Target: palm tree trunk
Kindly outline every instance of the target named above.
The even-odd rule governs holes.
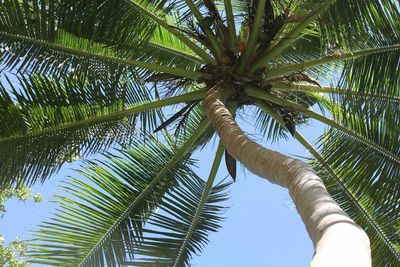
[[[311,263],[311,267],[371,267],[371,256],[369,239],[365,232],[344,212],[328,193],[322,181],[307,165],[300,161],[265,148],[250,140],[240,129],[223,103],[229,96],[222,85],[216,85],[211,89],[203,102],[203,106],[207,114],[225,147],[231,155],[243,164],[251,171],[259,176],[288,189],[298,212],[304,223],[314,246],[314,256]]]

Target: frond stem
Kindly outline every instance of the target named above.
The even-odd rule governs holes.
[[[348,60],[366,56],[379,53],[387,52],[391,51],[400,50],[400,44],[393,45],[382,47],[370,49],[361,50],[353,52],[345,53],[340,53],[327,56],[312,60],[299,63],[291,64],[279,65],[271,69],[267,69],[265,73],[267,79],[278,77],[289,73],[306,70],[304,69],[315,67],[321,65],[327,64],[333,62]]]
[[[94,57],[102,60],[114,62],[120,64],[142,68],[153,71],[158,72],[162,72],[172,74],[177,76],[196,80],[205,75],[205,74],[196,71],[192,71],[184,69],[156,64],[123,58],[120,58],[107,55],[101,55],[65,46],[47,41],[43,40],[37,40],[32,38],[1,32],[0,33],[0,37],[2,37],[18,41],[29,42],[38,45],[47,47],[54,50],[61,51],[72,54],[85,57]]]
[[[258,60],[256,60],[250,69],[250,73],[254,73],[261,68],[272,59],[279,55],[290,45],[297,40],[298,35],[313,21],[319,16],[327,10],[336,0],[326,0],[306,17],[293,29],[274,46],[270,49],[268,49],[262,54]]]
[[[189,230],[186,234],[184,241],[179,249],[178,254],[174,262],[174,267],[181,266],[181,260],[184,251],[199,222],[200,216],[206,203],[217,173],[221,162],[222,157],[224,153],[224,147],[220,141],[211,170],[205,187],[200,202],[197,207],[196,211],[193,218],[191,226]]]
[[[321,93],[332,94],[347,95],[365,98],[380,99],[385,100],[391,102],[400,102],[400,97],[393,97],[385,95],[381,95],[359,92],[342,88],[328,87],[322,87],[310,85],[300,84],[277,83],[273,83],[271,89],[272,91],[289,92],[310,92]]]
[[[206,96],[206,90],[200,90],[189,93],[169,98],[141,104],[127,109],[111,113],[94,117],[84,120],[74,122],[58,126],[50,127],[39,131],[29,132],[25,134],[6,137],[0,139],[0,143],[9,141],[21,138],[31,137],[57,131],[60,131],[72,128],[94,124],[104,122],[116,120],[120,119],[131,114],[159,108],[184,102],[202,99]]]
[[[231,0],[224,0],[225,9],[226,13],[228,30],[229,38],[229,48],[232,50],[236,41],[236,31],[234,18]]]
[[[254,51],[257,41],[258,35],[261,25],[264,14],[264,12],[266,0],[258,0],[256,12],[251,31],[250,32],[249,39],[246,45],[244,54],[240,57],[239,63],[235,72],[238,75],[243,75],[247,67],[248,63],[250,59],[254,53]]]

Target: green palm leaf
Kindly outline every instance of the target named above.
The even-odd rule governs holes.
[[[108,148],[114,144],[129,144],[135,135],[133,123],[123,118],[133,113],[140,118],[143,132],[154,129],[157,122],[157,116],[155,111],[147,110],[157,107],[132,108],[149,102],[152,98],[142,85],[134,84],[129,84],[118,76],[100,81],[89,81],[77,77],[68,79],[60,80],[38,76],[34,76],[28,79],[24,77],[17,79],[20,86],[16,88],[10,80],[8,90],[5,85],[0,85],[1,98],[0,107],[0,121],[2,125],[0,131],[1,181],[2,187],[11,183],[23,183],[32,184],[36,181],[43,179],[55,172],[66,162],[71,161]]]
[[[335,0],[332,4],[328,11],[320,17],[319,22],[321,26],[321,33],[325,44],[337,45],[344,50],[349,49],[358,49],[366,43],[386,43],[386,45],[392,44],[399,39],[399,25],[398,18],[400,14],[399,8],[395,1],[386,0],[382,1],[376,0]],[[338,44],[332,44],[332,41],[336,41]]]
[[[42,229],[37,232],[37,237],[31,248],[31,255],[34,262],[56,266],[99,266],[105,266],[104,259],[110,265],[118,264],[123,266],[127,260],[132,260],[138,245],[144,242],[142,231],[143,225],[155,208],[160,205],[166,205],[172,199],[181,196],[176,192],[181,192],[183,186],[193,189],[192,185],[204,186],[204,183],[189,169],[190,161],[183,160],[196,141],[209,124],[204,121],[198,129],[186,143],[176,152],[154,140],[147,142],[145,146],[136,142],[132,148],[120,151],[123,157],[108,155],[109,164],[103,165],[92,162],[81,172],[91,183],[84,183],[77,179],[73,179],[63,188],[74,197],[59,197],[59,202],[62,207],[61,212],[51,221],[44,224]],[[170,193],[163,199],[164,194],[177,186],[175,193]],[[74,241],[71,246],[65,247],[64,243]]]
[[[63,3],[63,20],[60,24],[60,27],[77,36],[82,37],[111,46],[115,46],[126,51],[134,52],[135,48],[140,49],[141,59],[152,58],[160,62],[164,62],[173,61],[180,66],[191,63],[202,62],[202,59],[195,56],[190,48],[189,48],[177,37],[164,28],[156,24],[153,20],[137,10],[136,11],[128,1],[116,1],[104,0],[92,1],[89,5],[86,1],[78,0]],[[164,14],[165,18],[169,25],[176,26],[177,20],[177,16],[170,12],[171,8],[168,4],[163,1],[153,1],[148,3],[147,8],[149,11],[158,10]],[[76,10],[84,10],[81,16],[76,16]],[[186,64],[183,59],[189,60]],[[81,27],[76,27],[77,23]]]
[[[220,203],[224,202],[227,197],[226,190],[229,184],[220,184],[213,187],[210,192],[206,191],[205,184],[200,178],[182,182],[182,186],[175,189],[163,199],[160,210],[160,214],[156,213],[149,218],[149,226],[144,230],[144,234],[152,235],[149,237],[145,237],[143,243],[137,248],[137,258],[135,261],[127,262],[127,265],[138,266],[189,266],[189,261],[193,255],[199,253],[208,241],[208,235],[212,232],[216,231],[220,228],[219,224],[223,219],[220,214],[224,209]],[[201,199],[205,194],[207,197],[205,203],[201,205]],[[204,206],[200,211],[199,206]],[[197,213],[197,217],[192,216]]]
[[[396,212],[399,212],[398,208],[400,192],[397,179],[400,175],[399,160],[400,151],[398,147],[400,133],[398,127],[400,123],[398,99],[400,95],[399,89],[390,86],[398,82],[394,81],[388,83],[379,90],[355,90],[355,95],[340,94],[332,97],[332,102],[339,107],[333,110],[332,114],[336,120],[347,128],[372,141],[387,151],[389,156],[384,155],[385,161],[376,154],[371,146],[353,143],[354,146],[350,157],[349,152],[345,152],[344,146],[352,144],[351,138],[334,131],[327,132],[323,142],[323,155],[327,161],[338,174],[343,177],[352,173],[351,177],[348,181],[350,187],[357,183],[359,195],[362,189],[367,194],[371,194],[370,201],[382,202],[382,210],[385,205],[390,209],[397,209]],[[378,93],[386,98],[378,98],[374,97],[373,93]],[[346,166],[351,166],[353,170],[346,169]],[[371,96],[363,97],[364,93]],[[385,75],[381,78],[385,79]],[[381,194],[378,194],[378,189]]]
[[[220,214],[223,209],[219,204],[226,200],[227,196],[226,190],[229,184],[220,184],[212,186],[224,152],[224,148],[220,143],[208,181],[205,183],[197,177],[191,180],[185,180],[181,182],[181,186],[173,189],[166,196],[161,203],[159,212],[151,215],[148,221],[148,225],[144,231],[145,235],[144,240],[137,249],[136,260],[128,263],[128,265],[141,266],[147,266],[155,264],[169,266],[188,266],[191,255],[201,251],[203,246],[208,242],[207,237],[209,233],[217,230],[222,219]]]
[[[321,31],[321,35],[328,48],[340,50],[344,53],[348,51],[371,49],[378,49],[387,46],[400,45],[400,24],[398,20],[400,13],[399,7],[395,1],[363,1],[336,1],[324,16],[320,18]],[[399,70],[398,59],[400,55],[400,49],[377,55],[370,55],[347,62],[344,67],[340,86],[346,88],[353,88],[362,91],[366,93],[385,94],[392,96],[398,95],[399,82],[399,78],[398,74]]]
[[[105,149],[114,143],[129,143],[130,137],[133,133],[133,127],[126,121],[105,121],[97,125],[89,124],[83,124],[63,129],[64,125],[72,124],[78,121],[86,121],[95,116],[103,116],[123,109],[125,88],[119,86],[117,81],[109,80],[92,82],[88,84],[84,81],[64,80],[35,76],[29,79],[19,78],[20,87],[14,87],[13,83],[9,80],[9,90],[4,85],[0,85],[1,97],[1,108],[0,121],[2,125],[0,132],[1,182],[2,186],[12,183],[22,183],[33,184],[37,179],[41,180],[58,170],[65,162],[74,160],[83,156]]]
[[[327,163],[342,177],[348,177],[345,184],[354,188],[353,190],[356,194],[363,195],[370,195],[370,200],[376,203],[380,203],[380,208],[398,214],[400,201],[399,202],[400,191],[398,187],[398,178],[400,175],[399,162],[389,157],[382,157],[377,155],[374,149],[365,144],[354,142],[354,138],[348,136],[334,131],[325,134],[324,138],[327,138],[324,142],[322,153]],[[399,144],[398,134],[395,138],[388,132],[392,132],[385,123],[381,123],[381,132],[374,136],[373,129],[369,128],[369,135],[371,139],[382,140],[381,144],[389,151],[393,151],[395,155],[400,155],[397,148],[393,149],[393,144]],[[346,151],[345,146],[351,145],[353,154]]]
[[[198,65],[192,56],[180,53],[175,47],[164,49],[159,45],[171,45],[171,41],[163,43],[155,35],[153,39],[157,42],[144,42],[144,34],[148,40],[156,25],[145,21],[140,33],[137,28],[136,21],[144,18],[139,11],[118,14],[125,17],[129,24],[125,21],[116,20],[123,25],[115,25],[101,16],[87,25],[101,26],[106,23],[119,27],[135,30],[134,41],[130,36],[115,38],[110,34],[115,34],[115,30],[108,29],[109,34],[104,36],[107,32],[97,33],[98,29],[81,29],[83,24],[90,16],[84,20],[80,20],[67,11],[75,10],[76,7],[65,4],[55,7],[52,0],[45,1],[37,7],[31,10],[32,1],[25,0],[22,4],[16,0],[11,0],[5,2],[5,10],[1,16],[5,16],[0,22],[0,41],[6,52],[1,57],[2,63],[10,69],[17,67],[21,71],[25,70],[56,73],[56,74],[68,72],[72,69],[77,71],[84,72],[103,69],[113,65],[121,65],[168,72],[168,69],[178,75],[174,69],[167,66],[180,64],[184,68],[193,68]],[[46,27],[37,29],[33,26],[40,24],[46,25]],[[119,11],[132,10],[129,5],[124,9],[120,7]],[[105,9],[110,1],[105,1],[104,5],[99,5]],[[163,69],[155,62],[167,65]],[[35,16],[34,23],[30,20],[33,12]],[[97,15],[103,11],[95,9]],[[54,17],[62,17],[55,21]],[[101,71],[98,75],[105,75]]]
[[[59,197],[59,202],[62,208],[61,213],[51,222],[45,223],[42,229],[36,234],[38,239],[33,243],[39,245],[41,240],[49,244],[48,248],[41,246],[36,249],[34,244],[31,253],[35,262],[57,266],[97,266],[104,266],[100,263],[104,257],[110,261],[115,260],[115,264],[121,264],[125,257],[123,242],[138,242],[141,237],[140,234],[143,223],[168,189],[175,184],[177,178],[188,174],[187,167],[181,164],[172,167],[167,171],[163,171],[165,165],[173,154],[164,147],[153,144],[144,146],[136,144],[137,149],[130,149],[123,153],[123,158],[115,156],[107,156],[110,163],[106,166],[101,166],[95,163],[89,164],[81,174],[88,178],[95,187],[81,182],[77,179],[73,179],[63,188],[75,198]],[[65,242],[70,243],[74,237],[77,241],[70,247],[64,247]],[[66,231],[70,232],[69,236],[57,234]],[[154,177],[159,177],[157,183],[152,183]],[[48,250],[54,250],[57,254],[45,252]],[[73,255],[73,262],[68,259]],[[78,216],[69,217],[76,213]],[[145,189],[148,193],[143,195]]]

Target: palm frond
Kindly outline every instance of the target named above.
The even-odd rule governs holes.
[[[365,190],[365,192],[374,192],[371,199],[375,199],[378,195],[385,204],[394,207],[399,204],[400,190],[397,179],[400,175],[399,161],[400,155],[400,151],[398,147],[400,140],[399,136],[400,112],[398,99],[400,95],[398,88],[394,90],[385,91],[386,87],[381,90],[364,90],[355,90],[356,95],[348,95],[344,94],[336,95],[332,95],[331,100],[336,107],[331,112],[333,118],[342,125],[363,137],[374,142],[387,151],[385,157],[380,157],[371,146],[365,144],[355,143],[351,141],[352,137],[341,134],[336,131],[327,132],[324,138],[324,148],[331,156],[326,155],[328,163],[334,168],[339,171],[344,171],[339,173],[340,176],[347,175],[349,171],[346,166],[351,166],[358,171],[352,177],[353,183],[357,183],[359,190]],[[369,94],[377,92],[387,97],[386,98],[366,97],[362,97],[363,92]],[[353,144],[351,156],[345,157],[350,154],[345,151],[343,146]],[[382,194],[376,194],[378,189]]]
[[[397,228],[399,217],[394,214],[398,214],[399,210],[394,210],[380,207],[381,201],[372,197],[368,194],[360,194],[354,193],[354,187],[347,187],[347,193],[343,188],[339,187],[336,180],[340,178],[333,179],[332,177],[334,174],[326,172],[319,166],[319,175],[323,178],[328,190],[332,196],[346,212],[361,227],[365,230],[369,237],[371,242],[372,258],[373,266],[397,266],[400,262],[400,251],[399,247],[400,241],[400,236]],[[348,177],[343,176],[342,181],[346,181]],[[348,192],[351,192],[353,196],[349,197]]]
[[[181,147],[176,152],[154,140],[149,140],[146,144],[136,143],[130,149],[120,150],[121,156],[108,155],[109,163],[103,165],[93,161],[80,173],[90,180],[87,184],[74,178],[63,187],[71,196],[67,197],[59,197],[59,203],[62,207],[59,213],[53,220],[43,224],[42,228],[36,234],[37,239],[33,241],[30,252],[34,262],[56,266],[111,266],[119,265],[123,267],[126,262],[134,259],[138,245],[144,243],[143,228],[144,224],[156,207],[163,205],[167,206],[167,202],[181,195],[172,193],[164,197],[166,193],[176,188],[176,192],[182,190],[181,182],[189,186],[200,180],[190,169],[190,161],[184,160],[198,138],[210,123],[204,121],[195,134]]]
[[[216,231],[220,228],[219,223],[222,221],[221,214],[224,208],[220,205],[227,199],[227,194],[226,190],[230,184],[219,184],[213,187],[213,183],[217,173],[224,151],[223,147],[220,143],[207,183],[197,177],[191,180],[182,181],[182,186],[172,189],[170,193],[164,198],[160,206],[160,212],[151,215],[148,221],[148,225],[145,230],[144,242],[138,247],[136,260],[129,263],[136,266],[148,266],[156,263],[167,266],[189,266],[189,262],[193,254],[198,254],[206,243],[208,243],[208,236],[210,232]]]
[[[267,68],[273,68],[281,64],[293,64],[300,63],[312,60],[323,56],[331,52],[324,49],[321,44],[321,37],[316,25],[312,25],[311,27],[305,29],[301,34],[298,40],[285,50],[285,52],[270,64],[267,65]],[[342,62],[332,62],[334,63],[314,66],[304,70],[304,74],[305,73],[316,80],[322,83],[330,80],[333,75],[336,75],[337,72],[342,70]]]
[[[385,53],[390,53],[394,51],[400,51],[400,43],[394,45],[376,48],[374,49],[367,49],[358,51],[346,52],[348,53],[341,52],[327,56],[311,60],[309,60],[298,63],[279,65],[271,69],[266,72],[267,78],[268,79],[274,78],[278,76],[281,76],[288,73],[302,71],[306,69],[321,65],[328,64],[332,62],[341,61],[345,61],[350,59],[354,59],[362,57],[367,57],[371,55]]]
[[[60,27],[72,33],[76,36],[85,38],[114,47],[134,54],[139,48],[141,54],[140,59],[144,61],[151,58],[155,61],[165,63],[172,61],[178,66],[183,67],[190,64],[195,65],[199,62],[201,63],[202,59],[197,57],[180,39],[161,26],[156,24],[153,20],[137,10],[127,1],[105,0],[100,0],[89,2],[81,0],[76,0],[72,1],[65,1],[61,10],[63,14],[63,21],[60,22]],[[157,13],[161,13],[169,25],[176,26],[179,19],[175,12],[171,12],[173,6],[177,6],[175,2],[171,4],[164,1],[137,1],[139,5]],[[139,17],[136,16],[140,13]]]
[[[383,156],[375,151],[375,149],[365,144],[357,142],[354,138],[334,130],[326,132],[321,142],[322,148],[322,153],[327,163],[335,169],[340,176],[347,177],[346,184],[357,189],[353,189],[355,194],[362,195],[362,194],[369,195],[374,202],[379,204],[382,209],[390,210],[396,214],[399,214],[400,196],[400,189],[398,183],[398,177],[400,177],[400,170],[398,161],[388,155]],[[398,148],[395,145],[399,143],[398,131],[388,123],[381,121],[379,127],[369,123],[368,138],[378,143],[387,150],[398,156],[400,155]],[[348,147],[352,148],[349,153]],[[377,129],[381,130],[378,133]]]
[[[143,13],[143,15],[148,17],[150,18],[159,25],[164,28],[188,46],[191,50],[208,63],[213,63],[215,62],[213,58],[205,51],[189,38],[182,34],[181,29],[177,29],[168,24],[168,21],[164,20],[163,18],[159,17],[157,13],[152,12],[141,5],[141,3],[137,1],[133,0],[124,0],[128,3],[136,10]]]
[[[157,47],[154,49],[148,49],[148,55],[156,58],[158,62],[165,62],[161,59],[166,56],[161,53],[170,53],[169,60],[173,60],[175,65],[192,69],[196,67],[198,68],[200,64],[205,63],[202,59],[197,56],[183,43],[173,35],[161,27],[157,27],[153,32],[151,37],[148,43],[148,47],[155,46]],[[169,23],[170,25],[174,25],[174,21],[178,18],[172,17],[174,20]],[[147,46],[143,44],[143,49],[145,50]],[[155,55],[155,53],[159,52],[159,55]],[[174,55],[174,57],[171,56]]]
[[[344,50],[353,50],[362,48],[367,44],[380,44],[380,46],[398,43],[400,35],[398,18],[400,15],[400,10],[396,0],[386,0],[382,1],[376,0],[336,0],[329,8],[326,13],[322,14],[318,21],[320,25],[322,37],[324,39],[323,43],[331,48],[335,46]]]
[[[287,83],[282,82],[278,83],[271,83],[271,90],[275,91],[288,92],[313,92],[317,93],[330,94],[333,101],[336,103],[340,102],[345,103],[348,105],[352,105],[353,101],[357,104],[354,105],[361,107],[360,101],[366,101],[368,102],[375,101],[376,106],[382,107],[389,103],[400,103],[400,97],[393,96],[381,94],[373,94],[359,90],[355,90],[350,88],[330,87],[322,87],[313,85],[309,85],[304,83]]]
[[[309,120],[307,114],[300,112],[300,109],[288,109],[282,102],[269,99],[263,96],[266,92],[260,90],[253,95],[253,96],[257,95],[256,103],[259,108],[258,113],[258,117],[256,123],[256,127],[260,130],[262,135],[273,142],[277,141],[281,138],[287,139],[289,134],[293,136],[296,130],[296,126],[306,124]],[[319,106],[322,111],[326,101],[318,95],[311,92],[296,92],[294,93],[290,92],[284,96],[290,103],[295,103],[296,107],[302,107],[302,109],[307,110],[315,105]],[[279,120],[283,120],[285,125],[284,127],[280,125]],[[270,115],[277,113],[278,117]],[[253,91],[249,93],[252,95]]]
[[[171,11],[172,6],[165,0],[134,0],[130,1],[118,0],[96,0],[88,2],[83,0],[73,0],[69,1],[62,1],[53,9],[58,18],[58,23],[59,27],[70,33],[80,37],[88,38],[94,41],[112,44],[131,45],[137,45],[141,42],[149,39],[157,25],[157,23],[141,10],[132,8],[132,3],[139,6],[147,11],[163,17]],[[56,3],[56,1],[50,0],[46,0],[50,5]]]
[[[55,266],[104,266],[103,260],[110,261],[115,260],[114,264],[121,264],[125,259],[124,243],[139,242],[144,221],[155,208],[166,191],[185,175],[189,175],[188,170],[182,163],[175,162],[174,166],[167,169],[165,167],[173,156],[172,151],[158,144],[148,142],[145,146],[137,144],[132,148],[121,152],[123,157],[108,155],[108,165],[92,162],[79,173],[88,179],[90,183],[85,183],[73,177],[63,188],[71,197],[58,197],[58,203],[61,207],[60,213],[52,221],[43,224],[43,229],[36,233],[38,242],[34,242],[31,250],[33,262],[48,264]],[[48,249],[58,251],[53,257],[46,252]],[[67,243],[71,247],[64,247]],[[156,177],[158,182],[153,182]],[[70,217],[73,213],[77,216]],[[71,238],[76,238],[74,243]]]
[[[0,169],[1,185],[5,186],[14,183],[25,183],[30,185],[39,180],[43,181],[44,178],[55,172],[65,163],[107,148],[115,143],[128,144],[134,133],[134,128],[127,121],[115,120],[106,120],[97,124],[89,123],[91,118],[110,114],[117,111],[123,110],[126,88],[120,86],[119,82],[111,78],[100,81],[87,82],[83,80],[66,79],[62,80],[37,76],[29,78],[16,78],[19,84],[16,88],[9,79],[9,90],[1,83],[0,88],[1,109],[0,120],[2,126],[0,131],[1,157]],[[72,127],[64,127],[69,124]]]
[[[26,0],[22,3],[16,0],[9,0],[4,3],[5,9],[1,12],[4,19],[0,21],[0,36],[3,53],[0,59],[7,69],[17,68],[21,71],[29,70],[35,72],[67,73],[73,70],[83,72],[103,69],[113,65],[119,65],[136,67],[166,72],[176,69],[168,66],[180,64],[184,70],[187,67],[193,69],[197,63],[180,54],[145,41],[141,36],[142,32],[149,39],[156,26],[150,23],[134,34],[136,42],[130,39],[133,38],[122,34],[121,39],[113,38],[111,34],[116,34],[115,29],[99,33],[106,23],[114,24],[99,15],[105,10],[98,10],[99,17],[93,21],[80,20],[70,13],[76,7],[63,3],[54,8],[53,0],[46,0],[37,7],[41,12],[33,12],[30,8],[32,1]],[[123,11],[119,7],[119,12],[128,12],[129,14],[121,14],[127,21],[118,17],[113,19],[123,24],[115,27],[125,27],[129,29],[137,26],[134,22],[145,18],[138,11],[132,12],[128,4],[127,11]],[[46,25],[45,29],[34,30],[33,25]],[[157,68],[161,62],[167,65],[163,68]],[[32,12],[36,15],[34,22],[31,21]],[[98,1],[104,2],[103,8],[112,1]],[[82,21],[87,22],[88,26],[83,26]],[[109,32],[107,36],[101,35]],[[129,36],[133,34],[128,31]]]
[[[142,125],[142,133],[155,128],[157,115],[153,110],[164,106],[197,99],[203,96],[205,92],[199,91],[166,99],[154,101],[145,88],[136,83],[129,83],[124,79],[113,77],[99,81],[77,80],[73,78],[62,80],[37,76],[29,78],[19,78],[20,87],[15,87],[11,81],[8,90],[4,85],[0,85],[0,121],[2,125],[0,131],[1,185],[6,186],[12,183],[21,183],[32,184],[37,181],[42,181],[51,174],[55,172],[66,162],[71,161],[108,148],[112,145],[121,144],[129,144],[136,136],[134,129],[135,117],[139,118]],[[123,119],[134,113],[131,120]]]
[[[329,49],[333,49],[343,52],[358,50],[375,49],[382,47],[396,45],[400,44],[400,24],[398,18],[400,15],[400,9],[396,0],[389,0],[381,1],[377,0],[369,1],[364,0],[358,1],[352,0],[346,1],[338,0],[332,6],[325,15],[320,18],[321,36],[323,45]],[[393,96],[396,90],[398,93],[399,83],[399,65],[400,51],[396,50],[381,54],[371,55],[345,62],[340,83],[341,87],[351,88],[366,92],[378,94],[388,94]]]
[[[237,41],[236,31],[234,10],[233,7],[233,1],[229,0],[224,0],[224,6],[226,14],[227,25],[229,38],[229,45],[228,47],[232,50],[233,50],[233,46],[236,45]]]
[[[400,97],[400,78],[398,74],[400,71],[400,51],[397,50],[378,55],[372,55],[362,58],[355,59],[345,64],[339,85],[341,87],[350,88],[361,93],[377,94],[386,95],[390,97]],[[400,37],[399,42],[400,44]]]
[[[258,87],[249,85],[246,89],[248,95],[272,102],[273,103],[292,108],[300,112],[309,117],[317,120],[322,122],[335,129],[370,147],[383,156],[388,157],[389,161],[400,162],[400,159],[398,155],[388,150],[383,146],[371,139],[370,139],[364,135],[359,133],[352,128],[345,125],[340,124],[340,120],[338,122],[325,116],[311,110],[310,107],[313,105],[307,105],[307,102],[303,103],[297,103],[284,97],[280,97],[270,93]],[[308,100],[312,103],[314,99],[310,98]],[[318,99],[316,95],[314,101]]]
[[[207,193],[204,182],[200,179],[195,179],[189,182],[184,182],[182,187],[177,188],[172,191],[170,195],[166,196],[161,205],[160,213],[173,214],[173,217],[162,214],[153,214],[149,220],[149,225],[144,232],[149,235],[138,248],[138,253],[136,261],[128,262],[127,265],[140,266],[152,266],[156,265],[167,266],[189,266],[189,260],[195,254],[199,254],[203,248],[208,242],[208,235],[212,232],[217,231],[220,227],[219,223],[223,220],[220,214],[224,211],[224,207],[220,203],[224,202],[227,198],[226,190],[229,184],[220,184],[213,187],[209,193],[203,208],[199,210],[201,199]],[[194,215],[198,210],[196,221]]]

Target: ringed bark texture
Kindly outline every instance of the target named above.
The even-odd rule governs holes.
[[[263,147],[248,138],[235,122],[224,103],[227,96],[222,85],[215,85],[209,92],[207,96],[203,101],[203,107],[228,152],[237,160],[243,164],[251,171],[259,176],[288,189],[298,212],[304,223],[314,246],[314,255],[310,266],[315,267],[371,267],[371,255],[369,239],[365,232],[348,216],[332,198],[326,189],[321,179],[303,162],[289,157]]]

